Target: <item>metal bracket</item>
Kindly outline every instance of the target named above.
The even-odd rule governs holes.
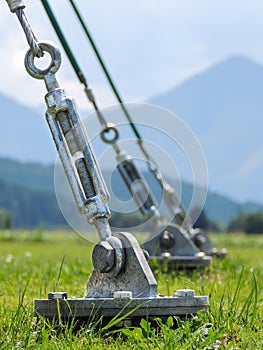
[[[147,242],[143,244],[143,248],[148,252],[150,256],[150,260],[155,260],[161,263],[168,264],[168,267],[174,269],[186,269],[190,270],[207,267],[211,264],[212,258],[206,255],[198,249],[189,237],[188,233],[179,226],[174,224],[170,224],[170,225],[163,229],[161,233],[157,235],[153,235],[153,238],[150,237]]]
[[[122,249],[122,256],[117,257],[119,253],[114,252],[113,257],[111,248],[113,244],[109,242],[110,238],[102,242],[95,246],[93,253],[93,261],[95,269],[92,273],[87,285],[87,294],[85,298],[67,298],[67,293],[63,292],[57,293],[49,293],[49,299],[35,299],[34,304],[35,314],[40,315],[55,323],[59,321],[67,322],[74,321],[79,325],[89,322],[93,322],[99,319],[103,316],[100,326],[106,324],[109,320],[118,315],[126,316],[125,323],[121,322],[115,327],[126,325],[139,325],[141,319],[145,318],[152,321],[157,317],[166,319],[170,316],[176,316],[183,317],[193,315],[200,311],[208,311],[208,296],[195,296],[194,290],[176,290],[173,297],[164,297],[157,294],[157,283],[147,262],[144,252],[134,237],[129,233],[116,233],[112,237],[121,243]],[[114,270],[118,264],[118,271]],[[106,244],[100,245],[104,242],[110,243]]]
[[[99,261],[100,265],[105,261],[104,255],[99,248],[101,243],[94,247],[93,256],[93,263],[95,268],[90,277],[87,287],[87,298],[99,298],[97,297],[109,298],[113,297],[114,292],[119,291],[128,291],[132,293],[132,297],[138,298],[147,297],[153,297],[157,295],[157,283],[148,264],[144,253],[136,239],[129,233],[116,233],[112,236],[118,239],[122,246],[122,261],[119,265],[119,270],[114,278],[111,273],[118,262],[116,257],[116,261],[111,270],[105,273],[102,273],[96,269],[96,262]],[[107,241],[107,242],[111,241],[111,236]]]

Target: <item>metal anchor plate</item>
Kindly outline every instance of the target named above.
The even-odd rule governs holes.
[[[79,324],[95,321],[103,317],[103,325],[116,316],[127,315],[127,323],[133,325],[139,324],[142,318],[152,320],[157,317],[166,319],[170,316],[177,316],[182,317],[193,315],[200,311],[208,311],[208,296],[195,296],[194,290],[176,290],[173,297],[166,297],[158,295],[157,290],[157,284],[148,264],[144,253],[137,241],[130,233],[116,233],[106,240],[101,242],[94,247],[93,254],[93,264],[95,268],[91,275],[87,285],[87,294],[85,298],[67,298],[67,293],[50,293],[48,299],[35,299],[34,304],[35,314],[42,316],[54,323],[58,321],[68,322],[75,321]],[[121,243],[122,248],[122,252],[121,256],[115,255],[115,263],[112,263],[112,250],[110,244],[117,246],[116,239]],[[117,258],[122,262],[118,262],[118,268],[116,271],[116,264]]]
[[[141,319],[145,319],[152,321],[158,317],[165,321],[169,316],[185,317],[193,315],[200,311],[208,311],[208,296],[195,296],[194,290],[177,290],[174,297],[164,297],[160,296],[144,298],[130,298],[125,291],[119,292],[115,292],[115,297],[111,298],[69,298],[59,299],[55,298],[62,293],[53,293],[54,299],[34,299],[34,305],[35,315],[39,315],[44,317],[53,323],[60,321],[69,323],[71,321],[75,322],[79,325],[91,322],[95,322],[103,316],[102,325],[104,325],[117,315],[121,316],[128,315],[119,326],[126,325],[138,325]],[[121,296],[125,294],[124,298]]]

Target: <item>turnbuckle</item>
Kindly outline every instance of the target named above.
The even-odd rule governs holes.
[[[61,64],[61,55],[59,49],[49,42],[40,42],[39,47],[50,55],[51,61],[48,67],[42,70],[36,67],[34,62],[35,56],[34,52],[30,49],[25,56],[25,66],[28,73],[36,79],[44,79],[48,92],[45,97],[47,107],[46,118],[64,169],[76,202],[80,214],[86,217],[89,223],[95,226],[102,240],[112,235],[108,222],[110,211],[108,205],[109,199],[109,195],[99,168],[91,145],[81,122],[76,104],[72,98],[66,96],[64,89],[60,88],[55,76]]]
[[[160,214],[156,204],[156,201],[152,193],[142,175],[136,166],[132,158],[129,154],[122,150],[123,151],[118,152],[116,158],[118,162],[117,169],[134,199],[136,203],[138,208],[143,216],[150,218],[158,222],[160,219]]]

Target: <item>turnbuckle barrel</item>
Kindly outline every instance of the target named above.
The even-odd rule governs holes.
[[[101,227],[101,225],[97,225],[96,220],[102,220],[106,225],[106,221],[101,219],[108,219],[111,215],[108,207],[109,195],[97,163],[91,146],[84,131],[75,106],[71,98],[64,96],[64,91],[58,88],[46,94],[47,108],[47,117],[48,123],[51,127],[52,134],[58,135],[54,140],[61,158],[66,166],[66,173],[69,181],[79,210],[82,215],[86,216],[89,222],[97,227]],[[103,232],[104,239],[111,235],[109,226],[106,230],[100,230],[100,236]],[[49,103],[53,100],[57,101],[54,106]],[[68,163],[72,164],[69,167]]]
[[[186,213],[179,200],[174,192],[174,188],[169,185],[169,184],[165,182],[164,181],[162,186],[163,190],[164,199],[170,212],[173,216],[174,217],[174,221],[181,226],[186,230],[189,231],[192,229],[193,225],[192,221],[189,215],[189,214]]]
[[[86,217],[89,223],[95,226],[102,240],[112,235],[108,222],[110,215],[110,211],[108,206],[109,198],[109,194],[98,165],[91,145],[89,141],[80,119],[77,107],[73,99],[67,96],[64,90],[60,88],[55,76],[56,72],[60,66],[61,60],[59,49],[52,44],[48,43],[39,43],[42,50],[49,53],[51,57],[51,62],[48,68],[43,71],[34,66],[34,53],[29,49],[25,59],[26,68],[29,74],[38,79],[44,79],[48,92],[45,97],[47,107],[46,118],[49,126],[58,152],[75,200],[80,214]]]
[[[151,217],[156,214],[156,205],[155,200],[148,187],[142,175],[136,166],[131,156],[124,151],[120,151],[117,155],[117,159],[118,163],[117,168],[119,172],[130,192],[134,197],[134,199],[139,209],[144,216]]]

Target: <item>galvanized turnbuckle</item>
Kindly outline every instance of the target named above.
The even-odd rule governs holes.
[[[117,152],[117,159],[118,163],[117,168],[126,185],[134,199],[142,215],[152,221],[154,229],[142,247],[148,252],[150,260],[154,260],[166,264],[173,269],[186,269],[190,270],[203,268],[209,266],[211,263],[211,257],[207,256],[202,252],[197,247],[190,238],[186,231],[181,227],[168,221],[162,217],[155,198],[139,170],[136,166],[131,156],[124,151]]]
[[[35,57],[32,50],[28,51],[25,58],[25,65],[27,70],[30,75],[38,79],[44,79],[48,92],[45,98],[47,107],[46,118],[62,163],[79,211],[89,222],[97,228],[100,238],[105,239],[111,235],[111,231],[108,222],[110,215],[109,206],[108,208],[109,195],[99,168],[95,158],[93,150],[89,142],[85,131],[80,120],[74,100],[66,95],[64,90],[60,88],[55,76],[61,64],[61,57],[59,49],[49,42],[39,43],[40,48],[45,52],[49,53],[51,57],[51,62],[48,68],[41,70],[36,67],[34,61]]]

